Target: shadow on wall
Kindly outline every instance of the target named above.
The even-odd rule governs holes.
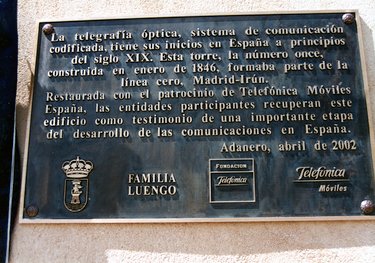
[[[362,39],[364,47],[365,59],[367,73],[368,87],[369,93],[367,94],[371,96],[370,97],[366,99],[373,104],[372,105],[371,109],[373,113],[375,112],[375,104],[373,103],[375,96],[375,49],[373,39],[373,33],[372,31],[365,22],[361,20],[362,31],[363,39]],[[374,114],[372,114],[372,122],[375,123]],[[372,65],[372,68],[369,66]]]
[[[120,256],[129,253],[136,255],[140,253],[146,254],[184,254],[202,256],[240,256],[244,257],[256,254],[262,254],[288,252],[299,250],[307,250],[340,249],[347,252],[355,248],[375,246],[375,221],[333,221],[329,222],[290,222],[256,223],[215,223],[157,224],[126,224],[80,225],[80,232],[85,234],[78,239],[72,239],[61,248],[62,255],[71,249],[82,248],[82,240],[86,240],[85,246],[90,253],[84,255],[87,260],[94,262],[104,262],[104,257],[113,256]],[[44,235],[37,235],[39,244],[42,239],[45,244],[56,244],[61,241],[61,236],[73,236],[77,231],[77,225],[64,225],[62,234],[61,226],[50,225]],[[25,226],[24,232],[36,230],[29,226]]]

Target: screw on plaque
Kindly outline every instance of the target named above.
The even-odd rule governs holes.
[[[361,202],[360,208],[363,214],[365,215],[369,215],[373,213],[374,211],[374,203],[370,200],[366,199]]]
[[[355,20],[355,15],[351,13],[345,13],[342,17],[342,19],[344,23],[350,25],[348,24],[352,24]]]
[[[34,205],[31,205],[26,208],[26,212],[27,216],[32,217],[38,216],[37,215],[39,211],[38,207]]]
[[[54,32],[54,28],[52,24],[45,24],[42,28],[43,33],[46,35],[50,35]]]

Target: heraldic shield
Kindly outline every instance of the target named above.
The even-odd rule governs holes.
[[[64,187],[64,205],[69,211],[74,212],[78,212],[83,210],[86,206],[88,201],[89,185],[89,179],[88,177],[93,168],[93,164],[89,161],[82,160],[78,155],[77,158],[63,163],[62,168],[66,176]]]

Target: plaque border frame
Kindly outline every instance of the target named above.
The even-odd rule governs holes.
[[[318,10],[302,10],[280,11],[271,12],[271,11],[223,13],[208,13],[196,14],[174,15],[160,15],[156,16],[148,15],[141,16],[113,17],[94,17],[87,19],[54,19],[43,18],[36,21],[34,37],[34,41],[35,45],[32,58],[32,64],[29,65],[31,73],[30,102],[29,100],[26,128],[26,135],[23,153],[21,190],[20,197],[19,218],[18,220],[20,224],[103,224],[127,223],[132,224],[175,223],[213,223],[274,222],[296,222],[327,221],[362,221],[375,220],[375,214],[371,215],[360,215],[360,204],[358,204],[359,215],[329,216],[292,216],[288,217],[284,216],[280,217],[276,216],[272,217],[229,217],[165,218],[116,218],[72,219],[54,219],[48,218],[44,219],[32,218],[25,218],[24,215],[26,180],[30,134],[31,115],[33,107],[33,96],[36,79],[35,73],[40,50],[38,49],[39,33],[39,27],[41,23],[50,23],[57,22],[61,23],[68,22],[101,21],[162,18],[198,17],[217,16],[232,16],[281,15],[336,14],[353,13],[357,20],[357,28],[359,55],[362,72],[363,87],[366,103],[368,119],[370,147],[371,147],[371,157],[375,181],[375,172],[374,167],[375,161],[374,122],[371,104],[369,101],[370,87],[368,80],[368,75],[365,56],[362,25],[363,21],[360,16],[358,9],[344,9]],[[210,203],[209,197],[207,202]]]

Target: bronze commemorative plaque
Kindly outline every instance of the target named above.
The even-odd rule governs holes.
[[[358,218],[373,218],[373,170],[369,120],[365,97],[366,83],[357,12],[320,12],[315,13],[299,13],[118,19],[79,21],[47,21],[39,23],[36,63],[27,157],[25,162],[22,222],[136,222],[286,220]]]

